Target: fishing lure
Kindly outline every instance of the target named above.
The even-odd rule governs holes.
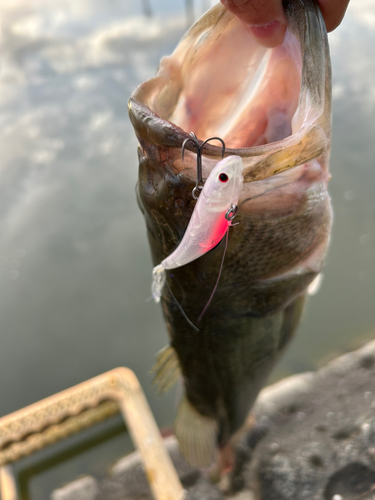
[[[242,168],[242,158],[238,156],[229,156],[219,162],[213,169],[207,179],[200,194],[185,233],[178,247],[158,265],[153,268],[153,280],[151,290],[155,302],[159,302],[166,279],[165,270],[180,267],[191,262],[205,254],[217,245],[223,238],[227,232],[237,212],[237,206],[243,183]]]

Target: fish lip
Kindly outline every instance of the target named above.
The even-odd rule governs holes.
[[[293,167],[309,161],[323,154],[327,147],[328,140],[325,132],[319,125],[313,125],[303,130],[303,134],[295,134],[284,139],[260,146],[245,148],[226,148],[224,156],[237,155],[250,161],[248,166],[244,165],[244,183],[262,180]],[[192,136],[172,122],[163,119],[154,112],[146,105],[137,100],[137,88],[130,98],[128,107],[130,119],[137,134],[145,140],[161,147],[182,148],[183,141]],[[222,148],[207,142],[204,149],[204,155],[218,159],[222,158]],[[277,168],[264,168],[263,164],[265,159],[271,164],[278,161],[281,154],[285,158],[284,163]],[[300,155],[295,156],[296,147],[301,146],[301,135],[305,137],[306,147],[302,146]],[[184,148],[195,153],[195,148],[189,141]],[[200,145],[204,142],[198,139]]]
[[[190,134],[171,121],[163,119],[153,111],[145,104],[138,100],[138,95],[143,84],[133,92],[128,102],[128,111],[130,120],[137,134],[147,141],[151,140],[156,145],[166,147],[173,147],[182,148],[182,144],[187,138],[191,138]],[[245,148],[225,148],[225,156],[237,155],[243,157],[253,157],[262,156],[268,153],[285,148],[285,145],[292,136],[288,136],[287,138],[260,146],[256,146]],[[210,143],[205,143],[204,152],[207,156],[222,157],[222,148]],[[195,146],[190,141],[186,143],[185,148],[193,152],[196,152]],[[198,138],[199,146],[205,141]]]
[[[323,154],[329,149],[331,125],[330,114],[330,65],[329,52],[324,25],[319,9],[311,2],[306,2],[307,7],[311,12],[315,7],[314,18],[320,30],[318,36],[315,32],[311,34],[312,42],[306,34],[312,19],[306,22],[309,13],[305,10],[305,19],[301,16],[300,25],[293,29],[305,32],[300,41],[302,55],[303,49],[307,44],[310,51],[312,43],[318,44],[317,51],[323,61],[326,81],[314,84],[314,79],[309,77],[314,68],[308,66],[316,63],[316,58],[312,63],[309,57],[303,58],[299,108],[303,97],[303,92],[311,94],[312,100],[321,99],[323,119],[318,116],[308,124],[304,124],[296,132],[281,140],[262,145],[242,148],[226,148],[225,156],[234,155],[242,156],[244,163],[244,177],[246,182],[265,179],[285,170],[309,161]],[[154,78],[145,82],[135,89],[129,100],[128,108],[130,119],[139,138],[158,147],[165,148],[181,148],[184,140],[190,137],[189,132],[184,130],[173,122],[161,117],[144,102],[147,94],[158,81],[158,74]],[[205,146],[203,154],[215,160],[221,158],[222,151],[220,147],[208,142]],[[185,43],[190,34],[196,32],[202,17],[189,31],[181,41]],[[265,168],[264,163],[280,163],[280,157],[284,157],[283,165],[273,168],[269,166]],[[189,140],[185,148],[195,153],[195,146]],[[208,12],[220,10],[219,4]],[[204,141],[197,139],[200,145]],[[224,9],[218,18],[223,15]]]

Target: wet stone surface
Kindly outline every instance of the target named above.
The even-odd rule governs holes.
[[[264,390],[256,405],[255,412],[258,424],[238,445],[238,461],[232,485],[252,489],[256,500],[375,500],[375,341],[360,350],[338,358],[316,373],[297,375]],[[260,433],[263,437],[254,448]]]

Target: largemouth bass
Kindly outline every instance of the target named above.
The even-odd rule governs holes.
[[[293,0],[285,8],[289,26],[283,44],[275,49],[265,49],[257,44],[240,21],[219,4],[207,12],[187,33],[171,56],[162,59],[157,76],[137,87],[129,102],[129,114],[139,141],[139,180],[137,188],[138,203],[145,217],[153,261],[156,266],[177,248],[185,233],[196,202],[192,196],[196,175],[196,153],[190,144],[182,162],[181,146],[193,131],[201,142],[214,135],[222,138],[226,145],[226,154],[242,157],[244,181],[236,220],[240,223],[229,232],[227,251],[219,285],[196,331],[186,318],[195,323],[215,286],[223,255],[223,241],[203,256],[184,266],[166,271],[168,286],[164,287],[161,301],[171,343],[158,357],[156,378],[162,388],[168,387],[178,373],[182,374],[185,393],[178,410],[175,427],[181,450],[191,463],[207,467],[217,458],[217,450],[226,450],[236,432],[242,427],[253,404],[269,373],[293,335],[301,315],[307,287],[320,272],[329,241],[332,215],[327,186],[330,177],[328,167],[331,138],[331,78],[329,52],[325,27],[320,11],[312,0]],[[207,143],[203,153],[203,175],[206,179],[221,157],[221,148]]]

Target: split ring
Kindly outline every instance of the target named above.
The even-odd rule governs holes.
[[[237,214],[238,210],[238,206],[233,204],[232,203],[225,214],[225,219],[229,221],[232,221],[235,217]]]

